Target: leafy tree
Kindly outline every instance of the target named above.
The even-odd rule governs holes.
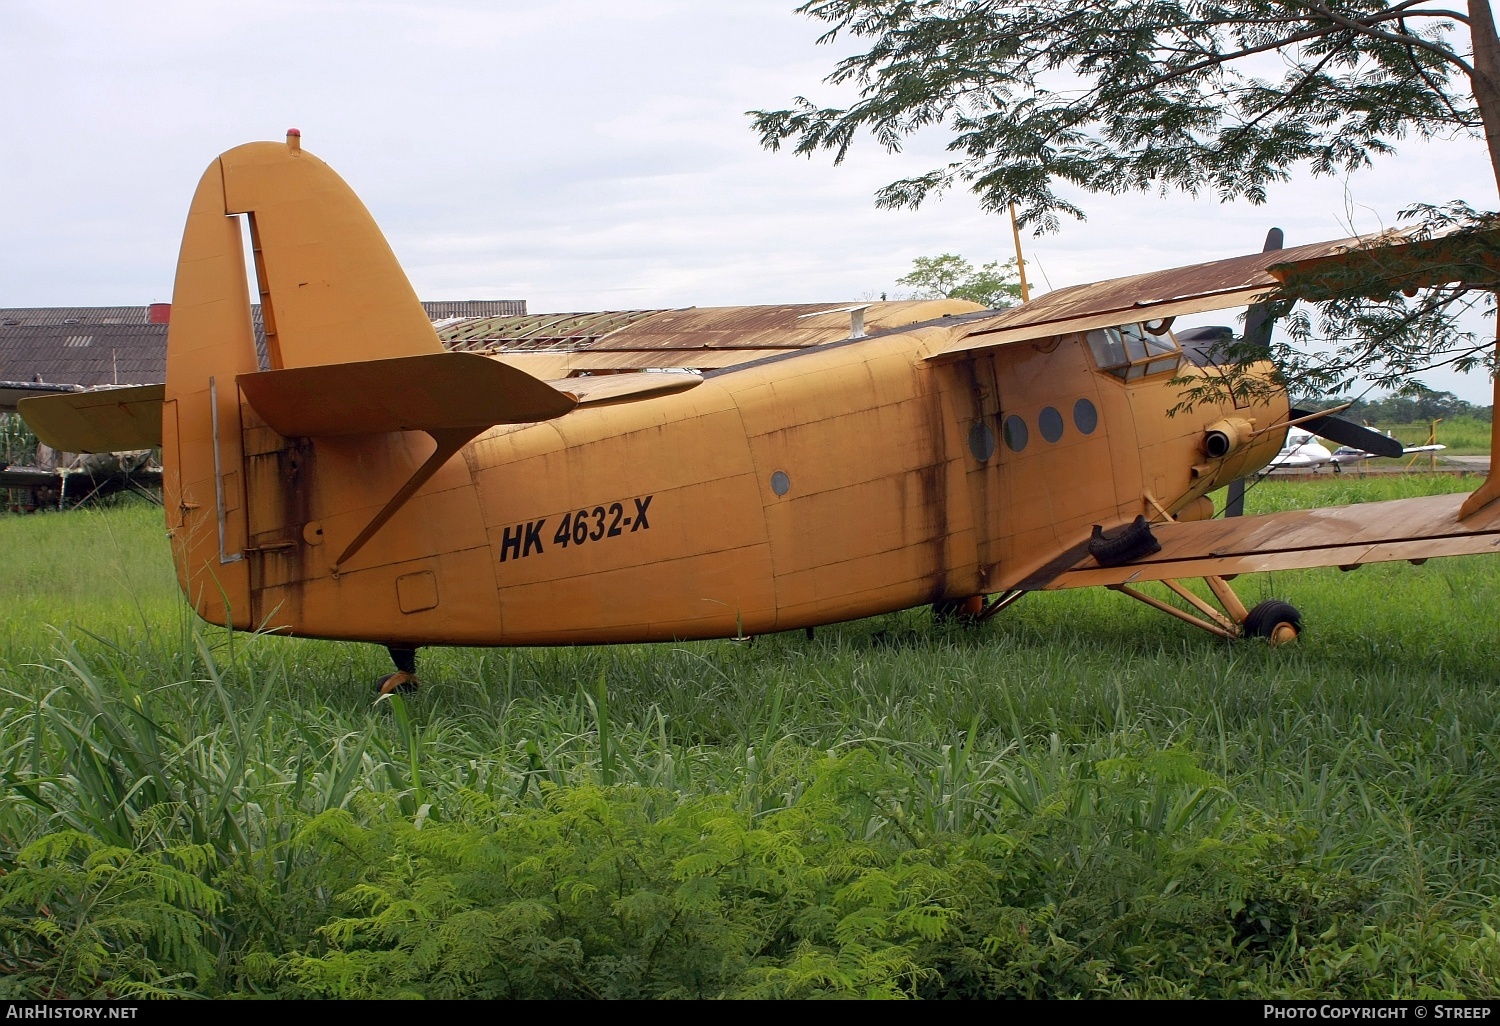
[[[1370,400],[1356,399],[1343,416],[1373,423],[1414,423],[1462,417],[1469,417],[1488,422],[1492,415],[1492,408],[1472,404],[1447,391],[1432,390],[1418,382],[1412,382],[1400,393]],[[1327,401],[1333,405],[1348,402],[1349,398],[1333,398]]]
[[[969,300],[993,309],[1007,308],[1020,298],[1020,287],[1016,275],[1016,260],[1012,259],[1004,263],[990,262],[977,269],[960,255],[946,253],[935,257],[919,257],[914,260],[912,270],[896,281],[913,289],[915,298],[934,299],[944,298]]]
[[[857,91],[847,106],[821,106],[800,96],[786,109],[749,111],[764,146],[841,160],[864,131],[892,153],[925,128],[947,132],[951,159],[927,172],[893,182],[876,193],[880,207],[914,207],[956,185],[969,187],[991,212],[1016,202],[1022,222],[1041,232],[1058,229],[1060,214],[1083,217],[1082,209],[1055,189],[1061,183],[1097,194],[1180,191],[1263,203],[1269,187],[1303,167],[1315,175],[1338,175],[1364,167],[1406,137],[1482,139],[1500,183],[1500,46],[1488,0],[1455,9],[1433,0],[1043,0],[808,0],[797,11],[829,26],[821,43],[853,36],[869,46],[837,62],[826,82]],[[1378,260],[1356,267],[1334,284],[1288,283],[1272,312],[1284,316],[1298,298],[1320,302],[1316,316],[1299,309],[1273,354],[1306,391],[1345,391],[1358,377],[1389,386],[1433,365],[1476,366],[1486,345],[1456,319],[1475,305],[1493,312],[1497,217],[1457,201],[1442,207],[1415,207],[1402,213],[1416,238],[1444,237],[1444,245],[1419,251],[1420,269]],[[1232,354],[1243,365],[1266,354],[1264,340],[1252,340]],[[1427,287],[1405,296],[1399,287],[1415,278]]]

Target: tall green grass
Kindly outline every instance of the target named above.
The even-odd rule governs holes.
[[[1491,443],[1491,424],[1469,415],[1442,419],[1436,426],[1436,442],[1445,446],[1444,455],[1489,455]],[[1370,426],[1384,434],[1389,434],[1408,447],[1429,444],[1433,426],[1430,422],[1380,422]],[[1382,468],[1399,466],[1410,461],[1414,458],[1409,456],[1396,459],[1379,459],[1370,461],[1370,466]],[[1332,450],[1342,444],[1324,439]],[[1427,458],[1422,454],[1417,454],[1424,463]]]
[[[0,518],[0,632],[0,992],[18,995],[263,992],[299,995],[1252,995],[1494,995],[1500,816],[1494,616],[1500,569],[1488,556],[1239,578],[1244,598],[1288,598],[1304,612],[1306,631],[1295,649],[1221,642],[1111,592],[1033,594],[979,630],[937,628],[922,610],[755,641],[519,650],[423,650],[420,693],[376,703],[369,687],[388,662],[376,647],[239,635],[197,626],[180,608],[157,509],[128,505],[104,511]],[[1249,492],[1250,511],[1473,487],[1453,478],[1340,479],[1261,484]]]
[[[1464,416],[1444,419],[1436,425],[1437,442],[1446,445],[1448,453],[1459,455],[1490,453],[1491,425],[1476,418]],[[1422,422],[1412,423],[1383,423],[1377,426],[1382,433],[1388,431],[1407,446],[1427,444],[1431,433],[1431,424]]]

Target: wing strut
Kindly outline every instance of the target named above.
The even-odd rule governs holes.
[[[1478,489],[1471,493],[1460,508],[1458,515],[1459,520],[1465,520],[1500,497],[1500,478],[1496,474],[1495,460],[1500,457],[1500,416],[1492,417],[1491,459],[1489,472],[1485,480]],[[1494,403],[1500,407],[1500,374],[1494,378]],[[1497,338],[1495,356],[1500,362],[1500,338]]]
[[[425,431],[436,443],[436,449],[347,547],[334,563],[334,571],[345,565],[424,484],[454,455],[465,445],[487,429],[488,425],[475,428],[430,429]]]
[[[250,403],[271,428],[287,438],[420,431],[434,440],[435,449],[338,557],[333,569],[343,566],[466,444],[496,424],[528,423],[559,418],[580,404],[577,397],[500,362],[467,353],[441,353],[275,370],[239,375],[236,381]]]

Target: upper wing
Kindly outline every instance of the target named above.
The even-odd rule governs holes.
[[[1085,557],[1047,582],[1031,582],[1036,589],[1049,590],[1180,578],[1331,566],[1349,569],[1368,563],[1500,551],[1500,502],[1492,503],[1461,522],[1457,515],[1465,494],[1452,494],[1193,522],[1153,524],[1151,529],[1162,546],[1159,552],[1117,567],[1100,567],[1092,557]]]
[[[590,313],[505,316],[462,321],[439,326],[439,336],[449,350],[497,356],[540,377],[557,378],[580,372],[639,370],[657,368],[715,370],[782,353],[906,327],[951,316],[983,311],[979,304],[947,299],[846,304],[793,304],[774,306],[718,307]]]
[[[1319,287],[1322,277],[1346,276],[1353,269],[1373,271],[1394,284],[1431,285],[1423,278],[1422,257],[1442,253],[1442,239],[1416,239],[1396,231],[1368,238],[1350,238],[1208,262],[1059,289],[982,322],[956,343],[929,355],[929,361],[954,360],[967,352],[1129,323],[1225,309],[1257,302],[1293,275],[1299,289]]]

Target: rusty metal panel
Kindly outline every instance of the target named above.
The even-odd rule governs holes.
[[[932,357],[940,360],[962,351],[1046,337],[1137,320],[1220,309],[1251,302],[1280,284],[1285,265],[1295,265],[1304,273],[1322,261],[1357,252],[1391,252],[1422,244],[1399,232],[1371,238],[1346,238],[1124,277],[1060,289],[1001,313],[975,326],[968,338]]]
[[[693,350],[734,349],[796,349],[848,339],[855,333],[850,308],[861,308],[864,334],[873,334],[951,315],[981,310],[980,305],[957,300],[923,300],[863,304],[851,303],[795,304],[772,306],[712,307],[668,311],[619,331],[595,344],[594,350],[631,350],[654,349]]]
[[[662,371],[599,375],[569,378],[549,382],[554,388],[572,395],[577,399],[579,407],[599,407],[670,395],[696,387],[702,382],[703,378],[695,373]]]
[[[559,348],[572,350],[588,348],[605,336],[662,312],[658,309],[585,313],[539,314],[487,317],[440,326],[439,337],[449,350],[481,352],[540,351]]]
[[[855,338],[857,315],[861,334],[873,334],[980,309],[978,305],[959,300],[922,300],[863,304],[834,303],[551,314],[490,318],[441,326],[439,333],[444,345],[451,350],[500,355],[539,353],[569,356],[571,373],[656,367],[718,369],[775,353]]]

